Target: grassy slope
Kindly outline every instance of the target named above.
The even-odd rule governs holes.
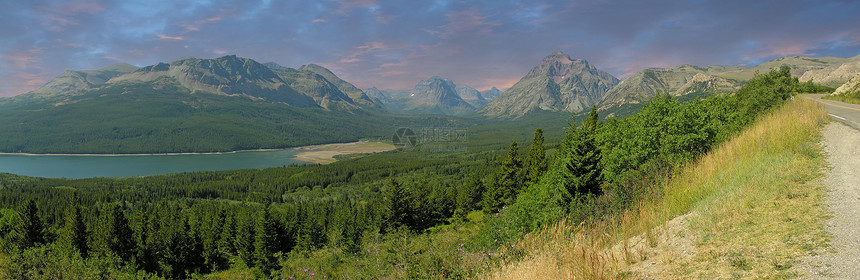
[[[856,104],[860,104],[860,95],[826,95],[821,98],[826,99],[834,100],[842,102]]]
[[[822,227],[827,214],[821,205],[825,189],[813,180],[820,177],[825,163],[818,143],[820,127],[828,119],[825,110],[811,102],[798,99],[763,117],[755,124],[686,168],[662,186],[664,195],[644,203],[617,221],[588,226],[559,224],[527,236],[521,243],[529,256],[520,261],[507,264],[489,274],[490,278],[514,279],[535,278],[655,278],[782,278],[794,275],[791,268],[799,257],[825,245],[827,236]]]

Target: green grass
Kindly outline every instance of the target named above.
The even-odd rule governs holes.
[[[505,265],[491,273],[492,278],[506,279],[538,276],[542,277],[586,279],[635,278],[785,278],[797,276],[791,268],[800,257],[826,245],[828,237],[823,228],[826,212],[822,205],[825,189],[814,180],[822,175],[825,164],[821,149],[818,145],[820,128],[827,119],[826,111],[810,101],[797,99],[760,118],[751,126],[684,168],[661,186],[664,195],[646,200],[624,214],[619,221],[610,220],[590,225],[567,225],[564,221],[526,236],[520,243],[526,250],[528,257]],[[687,221],[678,224],[678,217]]]

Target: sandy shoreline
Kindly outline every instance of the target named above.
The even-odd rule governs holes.
[[[358,141],[358,142],[347,143],[329,144],[306,146],[294,148],[292,149],[302,151],[295,155],[295,160],[311,163],[326,164],[331,163],[336,161],[335,156],[342,155],[355,154],[374,153],[392,150],[396,149],[395,145],[379,142]]]
[[[353,154],[374,153],[392,150],[397,148],[390,144],[380,142],[358,141],[357,142],[329,144],[313,145],[282,149],[262,149],[219,152],[191,153],[151,153],[129,154],[69,154],[59,153],[45,154],[23,153],[0,153],[0,155],[25,156],[65,156],[110,157],[133,156],[158,156],[181,155],[208,155],[231,154],[246,152],[265,152],[272,151],[293,150],[300,151],[294,157],[295,160],[309,163],[328,164],[336,161],[335,156]]]

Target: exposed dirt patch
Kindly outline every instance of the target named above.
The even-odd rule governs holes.
[[[358,141],[359,142],[318,145],[295,148],[297,150],[302,151],[295,156],[295,160],[312,163],[328,164],[336,161],[335,156],[342,155],[354,154],[375,153],[397,149],[394,145],[380,142]]]

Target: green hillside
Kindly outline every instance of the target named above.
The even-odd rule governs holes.
[[[388,136],[398,127],[414,123],[446,123],[450,120],[444,117],[394,116],[383,113],[358,110],[347,112],[317,108],[303,108],[262,100],[254,100],[244,96],[229,96],[198,92],[191,93],[170,78],[164,78],[151,82],[111,84],[76,96],[39,102],[0,104],[0,152],[55,153],[146,153],[227,151],[248,149],[277,148],[314,144],[353,141],[363,138]]]

